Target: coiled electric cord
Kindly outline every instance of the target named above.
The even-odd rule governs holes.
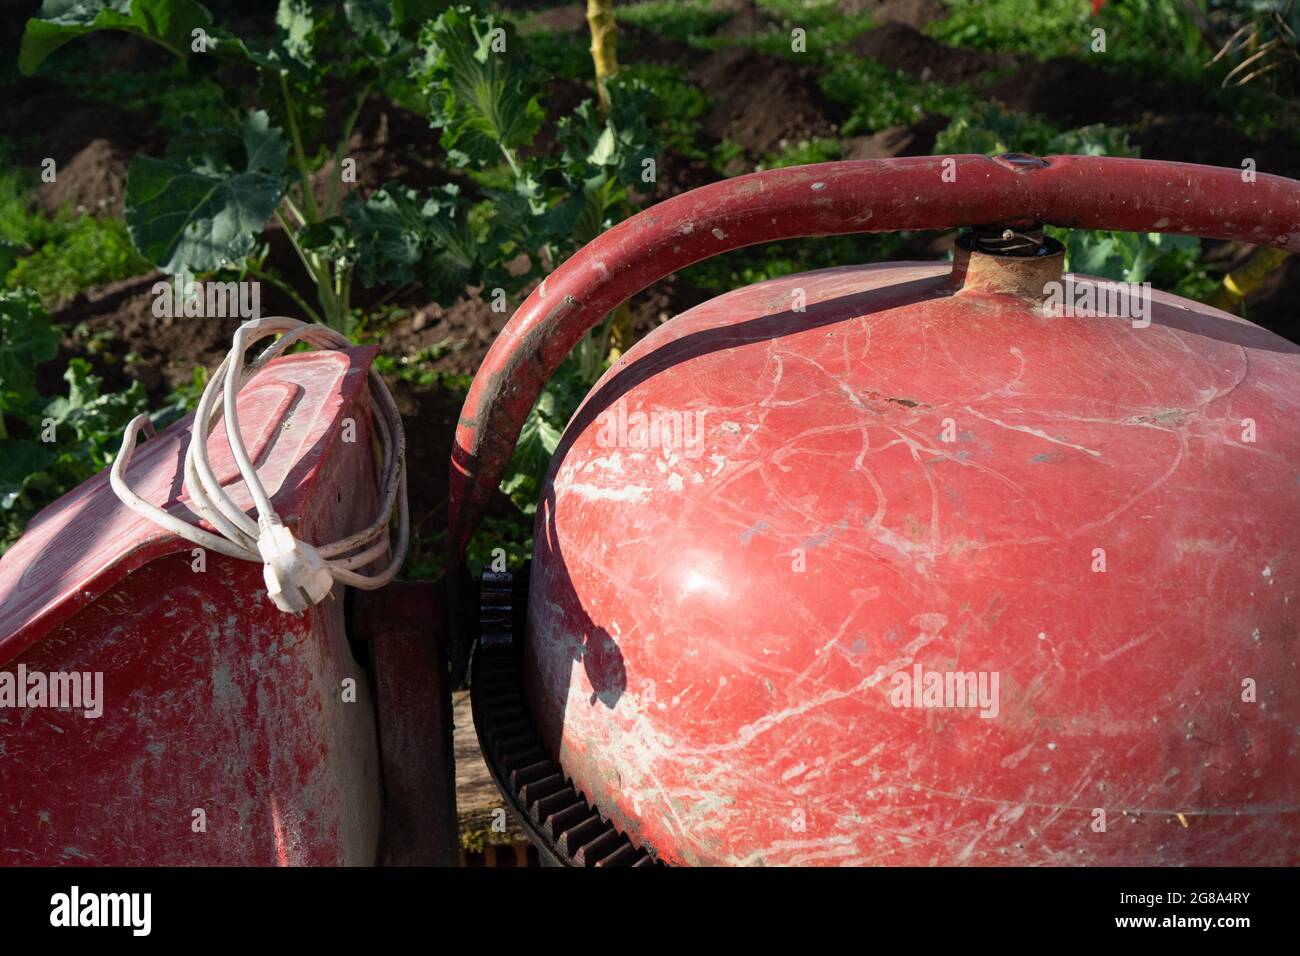
[[[147,415],[139,415],[127,425],[121,448],[109,474],[112,488],[123,503],[167,530],[195,544],[232,557],[262,563],[269,596],[282,611],[297,613],[325,598],[336,581],[362,589],[378,589],[393,579],[404,560],[410,535],[404,432],[393,397],[380,376],[369,375],[370,396],[383,455],[382,499],[378,517],[369,527],[337,542],[316,546],[297,540],[278,516],[247,452],[238,424],[237,397],[240,389],[269,362],[300,341],[322,350],[339,350],[352,344],[345,336],[325,326],[277,316],[246,321],[235,333],[231,350],[211,378],[200,399],[184,464],[184,485],[191,509],[217,529],[217,535],[187,522],[138,497],[124,479],[141,430],[151,437],[155,432]],[[217,481],[208,459],[207,440],[222,419],[236,464],[257,509],[256,522],[234,503]],[[397,535],[390,563],[379,573],[366,575],[355,571],[390,551],[390,527],[396,510]],[[245,368],[244,354],[255,342],[279,334],[279,338]]]

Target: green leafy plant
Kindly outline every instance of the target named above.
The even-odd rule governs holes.
[[[762,170],[835,161],[842,158],[843,150],[840,140],[822,138],[813,140],[804,140],[790,145],[779,153],[767,155],[755,169]]]
[[[426,26],[419,37],[425,58],[413,73],[444,146],[455,159],[474,172],[489,202],[473,217],[457,206],[446,228],[467,239],[457,247],[473,257],[483,282],[516,297],[552,267],[632,210],[628,189],[646,183],[645,175],[658,146],[645,118],[656,109],[648,87],[636,78],[614,77],[607,82],[608,110],[589,98],[556,124],[553,148],[542,153],[532,147],[542,123],[540,74],[509,22],[462,7],[448,10]],[[544,390],[528,416],[502,488],[525,514],[533,511],[543,474],[563,430],[584,394],[609,363],[609,321],[586,336]],[[528,259],[526,268],[507,268],[521,253]]]
[[[1205,35],[1209,29],[1205,0],[1112,0],[1099,11],[1096,23],[1107,31],[1107,51],[1128,66],[1157,75],[1176,74],[1194,80],[1212,51]]]
[[[828,72],[820,78],[820,85],[826,96],[852,106],[852,114],[840,129],[841,136],[851,136],[914,123],[927,114],[958,116],[981,102],[979,95],[968,85],[954,87],[923,81],[900,71],[890,69],[874,60],[841,56],[833,58]]]
[[[1018,52],[1030,50],[1042,58],[1083,53],[1090,38],[1088,27],[1090,8],[1086,0],[947,0],[950,16],[927,26],[927,33],[946,43],[1003,52]]]
[[[202,74],[224,59],[254,78],[250,87],[229,90],[217,119],[202,96],[204,122],[181,123],[164,156],[139,156],[130,164],[125,217],[133,243],[152,264],[180,276],[234,272],[280,285],[311,318],[345,330],[354,324],[351,283],[392,286],[419,283],[436,298],[451,299],[476,285],[516,301],[552,267],[633,208],[629,189],[649,182],[658,140],[645,121],[657,111],[648,87],[634,78],[609,78],[603,107],[588,99],[539,140],[546,118],[541,106],[542,77],[508,21],[461,6],[436,12],[426,0],[375,0],[332,3],[280,0],[271,41],[236,38],[215,24],[206,9],[192,0],[47,0],[24,36],[21,67],[29,73],[61,45],[96,30],[125,30],[164,46],[189,70]],[[390,182],[367,197],[342,193],[338,171],[360,109],[371,90],[390,92],[425,109],[451,162],[475,180],[475,196],[452,184],[424,193]],[[523,488],[536,486],[555,439],[583,393],[608,362],[608,329],[602,329],[580,347],[537,404],[507,483],[523,502]],[[264,262],[263,230],[272,218],[281,226],[316,291],[314,308]],[[323,91],[332,84],[355,91],[347,115],[331,127]],[[430,371],[421,360],[398,370],[423,382]],[[169,407],[179,411],[188,399],[179,393]],[[318,175],[332,161],[333,175]]]
[[[148,272],[151,267],[134,248],[121,218],[80,214],[64,209],[52,215],[38,209],[30,196],[38,181],[33,171],[15,166],[8,145],[0,142],[0,164],[9,167],[0,173],[0,285],[7,289],[32,288],[50,308],[85,289]]]
[[[302,0],[281,0],[276,11],[276,36],[265,44],[236,38],[216,25],[206,8],[192,0],[45,0],[39,15],[28,22],[19,58],[20,69],[29,74],[59,47],[85,34],[107,30],[124,31],[161,45],[193,71],[211,71],[220,60],[249,67],[256,80],[250,90],[229,89],[225,111],[218,126],[192,124],[172,141],[165,157],[138,156],[131,162],[126,197],[126,218],[133,243],[150,262],[175,275],[202,274],[245,262],[272,216],[283,227],[317,294],[314,308],[277,275],[252,270],[253,277],[271,281],[291,295],[307,315],[341,330],[347,327],[352,276],[370,248],[357,243],[358,217],[341,214],[340,166],[359,111],[372,90],[401,82],[414,51],[414,33],[433,4],[419,0],[379,0],[313,4]],[[323,139],[327,112],[323,91],[335,82],[356,92],[333,142]],[[327,184],[318,186],[312,177],[331,159],[335,169]],[[260,105],[242,111],[236,104],[249,98]]]
[[[37,295],[28,290],[0,292],[0,551],[9,546],[39,509],[111,463],[126,423],[145,409],[146,396],[139,382],[119,393],[102,393],[102,383],[85,359],[73,358],[63,376],[68,386],[68,395],[44,396],[37,389],[37,368],[57,357],[60,339]]]
[[[30,288],[35,290],[45,303],[59,304],[82,290],[148,272],[151,266],[132,246],[125,224],[120,219],[83,217],[61,219],[50,231],[55,234],[36,247],[17,257],[5,280],[6,288]]]
[[[649,29],[662,36],[685,42],[697,39],[711,33],[728,20],[730,16],[727,12],[712,9],[711,0],[651,0],[647,2],[620,6],[618,15],[621,20]]]
[[[620,78],[624,81],[641,81],[651,91],[650,114],[647,118],[655,123],[663,136],[664,145],[685,156],[705,160],[709,158],[708,151],[700,145],[699,121],[709,108],[709,100],[695,84],[691,83],[682,69],[674,66],[643,64],[632,64],[620,66]]]
[[[1076,150],[1055,147],[1065,143],[1057,140],[1062,132],[1043,118],[1009,110],[996,103],[980,103],[955,118],[936,136],[934,154],[984,153],[990,155],[1006,152],[1020,152],[1044,155],[1053,152],[1071,152]],[[1096,141],[1101,146],[1101,127],[1095,127],[1093,133],[1084,138],[1089,142]],[[1084,139],[1073,141],[1075,145],[1082,145]]]
[[[731,45],[748,46],[769,55],[782,57],[803,63],[831,64],[844,59],[842,48],[875,24],[868,8],[864,6],[856,11],[837,0],[763,0],[757,5],[766,16],[752,33],[732,36],[692,36],[691,42],[699,46],[716,49]],[[797,50],[792,40],[792,31],[796,28],[803,30]]]

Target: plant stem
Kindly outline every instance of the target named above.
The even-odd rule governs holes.
[[[286,76],[282,71],[279,76],[279,80],[295,155],[295,161],[300,174],[303,203],[312,222],[319,221],[320,215],[310,181],[310,177],[293,101],[290,94]]]
[[[342,332],[343,317],[339,313],[339,304],[330,285],[330,270],[328,264],[323,265],[315,255],[310,255],[303,250],[280,210],[275,214],[300,261],[316,285],[318,298],[322,307],[324,318],[323,323]]]
[[[291,196],[286,192],[283,201],[287,208],[299,222],[300,228],[307,225],[307,220],[297,206],[293,201]]]
[[[521,171],[512,150],[507,147],[502,143],[498,143],[500,149],[509,166],[516,183],[521,179]]]
[[[618,72],[616,51],[618,33],[613,10],[613,0],[587,0],[587,19],[592,39],[591,50],[595,72],[599,106],[602,117],[608,116],[609,106],[607,80]]]
[[[311,320],[319,324],[326,324],[318,313],[286,282],[277,277],[256,268],[250,268],[250,273],[274,285],[286,294],[309,316]]]
[[[352,111],[345,124],[342,134],[335,151],[334,172],[330,185],[330,189],[326,209],[326,216],[333,215],[337,210],[337,202],[341,177],[341,165],[345,151],[361,109],[371,89],[371,85],[366,85],[358,96]]]

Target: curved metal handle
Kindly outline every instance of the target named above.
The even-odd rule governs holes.
[[[695,262],[745,246],[798,237],[1036,222],[1076,228],[1176,233],[1242,241],[1300,252],[1300,182],[1260,173],[1247,182],[1241,170],[1169,162],[1101,157],[1059,156],[1048,157],[965,155],[839,162],[764,171],[705,186],[661,202],[613,227],[572,256],[533,291],[496,339],[473,380],[458,423],[451,464],[449,513],[453,560],[459,562],[510,459],[524,420],[548,379],[582,336],[620,303],[651,284]]]

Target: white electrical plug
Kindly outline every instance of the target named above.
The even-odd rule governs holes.
[[[316,548],[295,538],[290,530],[281,523],[263,523],[256,543],[264,564],[263,573],[269,596],[280,610],[297,614],[324,599],[333,587],[333,576]]]
[[[346,350],[353,344],[339,333],[324,326],[283,317],[262,317],[245,323],[236,331],[230,352],[208,381],[198,406],[184,462],[185,487],[191,509],[215,528],[212,532],[182,519],[131,491],[125,476],[140,434],[154,435],[147,415],[137,415],[126,428],[120,450],[110,469],[111,487],[125,506],[186,541],[236,559],[262,562],[268,595],[281,611],[298,614],[325,599],[336,583],[371,590],[384,586],[395,577],[405,558],[409,536],[405,444],[400,413],[381,377],[370,373],[369,391],[383,462],[378,513],[373,523],[339,541],[313,546],[296,539],[280,519],[245,447],[238,421],[239,388],[253,380],[257,372],[296,344],[305,343],[322,350]],[[219,422],[223,425],[236,466],[257,511],[256,521],[226,493],[209,461],[207,436]],[[279,336],[248,368],[244,361],[249,347],[259,340]],[[372,564],[386,553],[392,554],[385,570],[363,575],[356,569]],[[396,541],[388,544],[394,516],[397,520]]]

